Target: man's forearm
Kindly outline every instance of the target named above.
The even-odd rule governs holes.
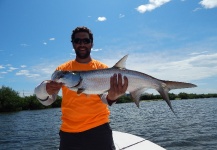
[[[57,94],[49,95],[46,90],[46,87],[47,81],[44,81],[36,87],[34,93],[35,91],[36,96],[40,103],[41,103],[46,106],[50,105],[56,100]]]

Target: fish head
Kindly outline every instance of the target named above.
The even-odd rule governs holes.
[[[60,82],[64,83],[67,87],[72,88],[77,87],[80,83],[82,79],[81,78],[80,73],[76,72],[68,72],[64,74],[64,75],[60,80]]]
[[[81,77],[79,72],[62,71],[57,70],[53,73],[53,74],[51,78],[52,80],[57,82],[60,83],[64,83],[65,85],[66,86],[70,88],[71,88],[75,87],[79,85],[81,81]]]
[[[57,70],[52,74],[51,79],[53,81],[54,81],[58,82],[60,78],[62,78],[64,75],[64,71],[61,71]]]

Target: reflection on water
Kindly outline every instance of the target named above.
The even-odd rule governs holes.
[[[138,109],[134,103],[121,104],[117,104],[111,107],[110,106],[111,112],[111,126],[114,130],[131,133],[145,138],[160,145],[169,150],[181,150],[185,149],[192,150],[212,150],[217,149],[217,99],[200,99],[196,100],[183,100],[171,101],[174,109],[178,115],[176,118],[164,101],[140,102],[140,108]],[[24,111],[13,113],[6,113],[0,114],[0,150],[25,149],[37,150],[39,149],[51,149],[49,150],[58,149],[59,140],[59,136],[58,134],[61,121],[60,120],[61,113],[59,108],[53,109],[30,111]]]

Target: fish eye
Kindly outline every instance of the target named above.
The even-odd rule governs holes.
[[[77,75],[77,73],[73,72],[72,73],[73,75]]]

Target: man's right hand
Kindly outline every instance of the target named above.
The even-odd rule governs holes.
[[[62,86],[63,84],[64,83],[59,83],[54,81],[48,80],[46,84],[46,90],[49,95],[57,94]]]

